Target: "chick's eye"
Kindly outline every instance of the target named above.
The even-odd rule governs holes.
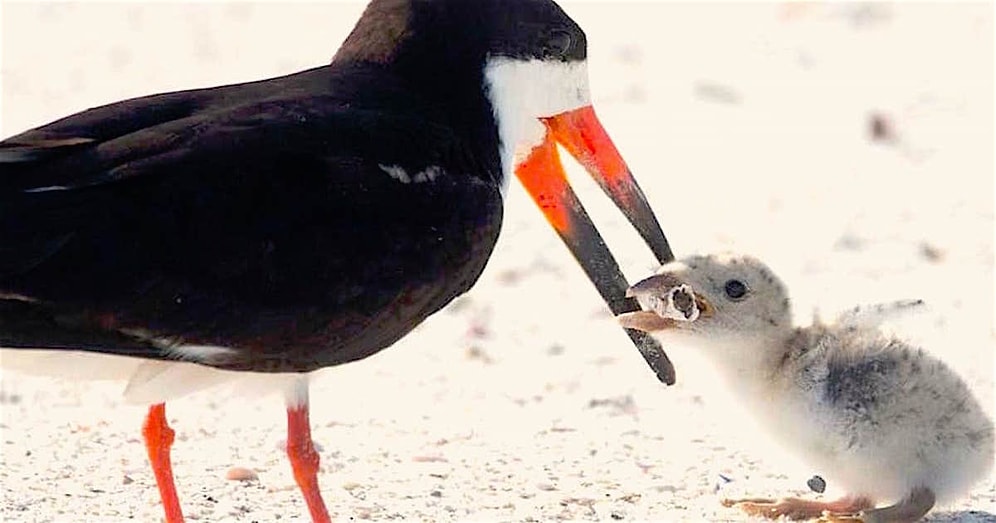
[[[726,282],[724,286],[725,295],[732,300],[740,300],[747,294],[748,290],[747,286],[742,281],[734,279],[731,279]]]

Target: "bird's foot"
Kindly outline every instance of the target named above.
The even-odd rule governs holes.
[[[761,498],[737,499],[736,500],[728,499],[722,500],[722,504],[726,507],[734,507],[738,508],[745,513],[752,516],[763,517],[770,519],[777,519],[783,516],[793,520],[804,519],[815,517],[818,513],[814,515],[805,510],[806,507],[796,502],[804,500],[792,499],[786,499],[780,500]]]
[[[888,506],[877,508],[868,507],[849,513],[845,511],[838,512],[830,511],[823,514],[819,521],[827,523],[913,523],[919,521],[933,506],[935,502],[935,496],[932,490],[925,487],[920,487],[912,490],[909,495],[897,503]]]
[[[793,520],[803,520],[823,517],[827,513],[834,514],[855,513],[871,506],[868,500],[861,498],[845,498],[830,502],[826,502],[794,498],[786,498],[778,500],[762,498],[750,498],[737,500],[725,499],[720,502],[727,507],[737,507],[748,515],[776,519],[783,517]]]

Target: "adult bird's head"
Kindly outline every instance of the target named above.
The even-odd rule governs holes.
[[[486,159],[485,176],[503,187],[513,175],[517,177],[574,255],[615,315],[637,309],[636,302],[624,296],[628,283],[568,182],[558,154],[558,144],[570,153],[592,176],[636,228],[661,264],[674,259],[657,219],[623,159],[599,121],[592,106],[587,74],[587,41],[584,31],[552,0],[373,0],[332,62],[341,66],[355,64],[388,70],[419,97],[419,102],[436,108],[441,119],[468,141],[478,157]],[[674,383],[674,371],[662,350],[644,333],[630,330],[631,337],[663,382]]]

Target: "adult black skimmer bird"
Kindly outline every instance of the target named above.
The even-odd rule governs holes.
[[[771,518],[816,519],[827,522],[910,523],[920,520],[935,504],[956,500],[989,474],[994,460],[994,425],[966,383],[950,368],[915,345],[877,329],[881,321],[923,305],[919,300],[849,310],[833,322],[794,327],[788,293],[783,283],[758,259],[740,255],[691,256],[662,266],[657,274],[634,285],[630,291],[646,310],[619,315],[623,325],[648,331],[668,342],[693,348],[709,358],[730,388],[773,437],[845,490],[845,497],[829,502],[795,498],[724,500],[725,506],[737,506],[749,514]]]
[[[90,109],[0,142],[0,339],[5,365],[71,364],[78,355],[132,358],[127,396],[151,404],[143,434],[169,523],[183,520],[168,457],[174,434],[165,419],[164,401],[244,372],[268,374],[286,391],[288,420],[287,453],[314,522],[330,521],[316,481],[319,459],[310,439],[306,374],[311,371],[364,358],[386,348],[474,284],[493,250],[502,221],[503,191],[513,174],[524,184],[616,314],[637,308],[625,295],[626,281],[566,180],[555,145],[561,144],[590,171],[638,230],[661,262],[671,259],[671,252],[647,201],[592,110],[588,88],[585,33],[552,0],[373,0],[329,65],[263,81],[147,96]],[[674,381],[668,361],[648,336],[629,332],[665,381]]]

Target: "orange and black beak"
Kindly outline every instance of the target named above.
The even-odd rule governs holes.
[[[619,267],[566,178],[557,149],[558,142],[587,170],[640,234],[662,265],[675,259],[663,232],[643,193],[622,158],[598,120],[592,107],[590,105],[542,119],[547,131],[543,142],[532,150],[527,158],[516,166],[516,175],[573,254],[608,305],[615,316],[640,309],[635,300],[626,296],[628,284]],[[656,341],[643,332],[627,328],[627,333],[661,381],[669,385],[675,383],[675,371],[666,354]]]

